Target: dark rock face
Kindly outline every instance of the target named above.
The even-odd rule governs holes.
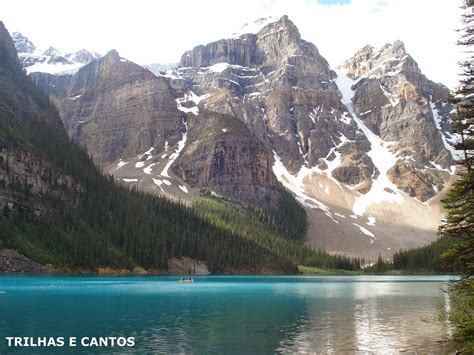
[[[78,182],[70,176],[59,171],[50,163],[38,155],[30,151],[26,148],[10,142],[4,138],[0,138],[0,213],[7,211],[10,213],[16,212],[26,207],[31,210],[35,211],[36,216],[40,216],[46,212],[52,210],[45,198],[54,198],[70,204],[75,204],[64,191],[79,192],[83,189]]]
[[[3,47],[2,50],[5,50],[9,57],[13,59],[17,58],[17,53],[14,42],[13,41],[3,23],[3,22],[0,21],[0,43]]]
[[[181,155],[177,164],[172,170],[192,187],[201,187],[247,204],[258,205],[277,205],[279,194],[276,188],[278,184],[272,170],[272,163],[271,158],[264,146],[258,139],[251,134],[241,121],[233,117],[210,112],[200,114],[198,120],[188,120],[189,129],[188,140],[192,143],[187,146]]]

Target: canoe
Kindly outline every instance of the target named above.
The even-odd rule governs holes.
[[[182,280],[176,280],[179,282],[194,282],[194,280],[193,279],[189,280],[191,279],[186,279]]]

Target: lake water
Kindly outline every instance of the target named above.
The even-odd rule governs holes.
[[[55,276],[36,277],[1,276],[0,281],[0,353],[26,353],[24,348],[7,347],[5,336],[58,337],[135,337],[135,346],[131,348],[108,347],[96,348],[72,347],[52,348],[30,348],[31,353],[113,352],[212,353],[339,352],[371,352],[384,354],[402,351],[415,351],[425,353],[438,353],[443,351],[443,345],[438,343],[446,338],[447,329],[434,321],[438,302],[445,303],[447,299],[442,291],[450,277],[443,276],[226,276],[196,277],[194,283],[178,283],[176,277],[89,277]]]

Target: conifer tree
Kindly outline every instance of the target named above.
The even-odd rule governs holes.
[[[474,176],[473,172],[474,152],[474,58],[472,50],[474,43],[474,0],[464,0],[464,9],[462,34],[458,44],[467,51],[468,58],[461,63],[462,77],[460,84],[453,96],[452,102],[455,106],[451,128],[458,141],[452,146],[462,152],[462,157],[458,162],[458,178],[443,202],[447,211],[447,222],[439,228],[442,237],[452,238],[454,242],[453,246],[443,255],[444,260],[451,263],[461,270],[463,277],[455,283],[451,290],[452,309],[448,317],[456,330],[454,334],[456,340],[463,348],[457,352],[467,352],[474,351],[474,213]]]

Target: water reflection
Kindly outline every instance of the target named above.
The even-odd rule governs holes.
[[[406,351],[414,352],[445,353],[441,341],[446,340],[446,332],[443,326],[435,322],[436,304],[441,300],[440,283],[436,282],[407,283],[399,282],[365,282],[343,283],[339,282],[326,285],[322,290],[314,289],[314,293],[306,299],[308,306],[308,321],[301,323],[296,334],[287,334],[286,338],[281,340],[277,351],[284,352],[355,352],[396,353]],[[308,296],[310,290],[306,287],[303,293]],[[295,290],[296,293],[301,294],[301,290]]]
[[[244,277],[198,278],[194,284],[179,284],[172,278],[131,278],[32,278],[28,279],[0,278],[1,290],[7,293],[0,295],[0,333],[27,336],[135,336],[136,342],[135,353],[204,353],[345,352],[349,353],[360,352],[388,353],[410,351],[436,353],[442,350],[435,341],[445,339],[446,330],[437,323],[424,323],[422,319],[433,319],[436,312],[436,299],[446,300],[440,289],[443,280],[434,279],[429,283],[415,277],[396,278],[334,277],[323,278],[293,277]]]

